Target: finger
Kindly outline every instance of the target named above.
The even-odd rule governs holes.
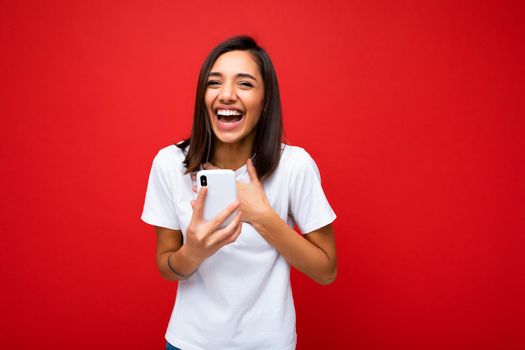
[[[196,181],[196,175],[197,177],[196,173],[191,173],[192,187],[192,191],[196,193],[198,192]]]
[[[242,221],[241,221],[232,235],[220,242],[220,247],[224,246],[225,245],[230,244],[236,241],[242,231]]]
[[[237,233],[237,231],[242,224],[241,220],[242,216],[241,212],[239,211],[232,221],[224,228],[217,231],[213,234],[213,244],[219,243],[229,239],[232,236]]]
[[[194,209],[196,201],[197,200],[191,200],[191,203],[190,201],[192,209]]]
[[[232,238],[228,240],[229,242],[227,243],[231,243],[235,241],[237,241],[236,240],[242,231],[242,227],[243,227],[242,223],[242,219],[241,217],[241,222],[238,226],[237,230],[236,231],[231,237]]]
[[[237,238],[240,234],[242,230],[243,223],[242,218],[242,214],[241,213],[240,219],[240,223],[238,225],[236,230],[232,236],[231,235],[230,243],[236,240]]]
[[[253,161],[250,159],[247,160],[247,165],[248,173],[250,178],[250,182],[255,183],[259,182],[259,180],[256,171],[254,164],[253,166]]]
[[[197,195],[197,200],[191,200],[195,202],[192,204],[193,210],[193,217],[194,217],[199,220],[202,220],[203,216],[203,212],[205,199],[207,192],[207,187],[203,186],[200,190]]]
[[[204,163],[203,166],[204,169],[207,170],[216,169],[220,169],[220,168],[210,163]]]
[[[217,230],[222,223],[236,210],[237,210],[241,203],[237,200],[230,204],[212,219],[209,221],[210,229],[213,231]]]

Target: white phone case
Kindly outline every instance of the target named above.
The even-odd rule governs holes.
[[[212,219],[230,204],[237,199],[236,182],[234,171],[227,169],[216,169],[212,170],[202,170],[198,172],[196,180],[197,182],[198,191],[200,191],[202,184],[201,176],[205,176],[207,184],[208,190],[205,200],[204,209],[204,220],[208,221]],[[221,224],[220,228],[226,227],[233,219],[237,213],[237,209]]]

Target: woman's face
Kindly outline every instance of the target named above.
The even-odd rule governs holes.
[[[212,129],[218,141],[226,143],[237,143],[254,134],[256,126],[262,112],[264,100],[264,83],[256,62],[247,51],[236,50],[225,53],[218,57],[211,69],[208,77],[205,98],[205,102]]]

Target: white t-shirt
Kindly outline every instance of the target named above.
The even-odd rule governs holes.
[[[257,349],[292,350],[296,345],[296,318],[290,280],[290,266],[283,256],[271,245],[248,223],[243,223],[241,233],[235,242],[221,248],[213,255],[204,260],[193,275],[187,279],[179,281],[175,303],[165,337],[169,343],[184,350],[253,350]],[[314,160],[303,148],[282,144],[282,155],[276,171],[264,183],[265,193],[274,210],[293,228],[295,222],[303,235],[335,221],[336,216],[329,204],[321,186],[320,175]],[[191,174],[184,175],[185,169],[183,162],[186,154],[173,144],[160,150],[154,159],[149,178],[144,207],[141,219],[149,224],[181,231],[185,240],[187,227],[192,215],[191,200],[197,198],[192,189]],[[237,180],[246,182],[250,179],[245,164],[234,172]]]

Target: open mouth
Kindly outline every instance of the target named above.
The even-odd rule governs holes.
[[[222,109],[220,108],[215,111],[215,114],[218,120],[218,124],[222,129],[229,130],[234,128],[238,126],[241,122],[245,114],[239,110],[235,109]]]
[[[241,120],[243,116],[243,113],[238,110],[217,109],[215,114],[218,118],[218,120],[224,123],[234,123]]]

